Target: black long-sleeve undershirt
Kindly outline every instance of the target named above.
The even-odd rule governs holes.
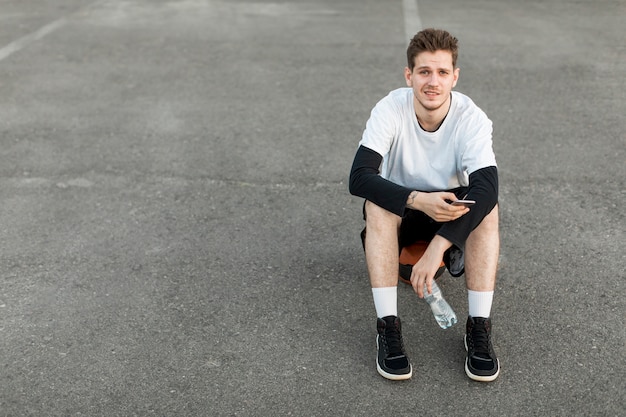
[[[364,146],[360,146],[355,156],[350,174],[349,189],[350,193],[357,196],[362,197],[391,212],[399,216],[403,217],[406,207],[406,202],[410,193],[414,191],[409,188],[396,184],[384,178],[379,175],[379,168],[383,158],[380,154]]]
[[[404,216],[406,208],[406,202],[410,193],[415,190],[394,183],[379,176],[379,170],[383,157],[376,152],[364,146],[360,146],[355,156],[350,174],[349,185],[350,194],[364,198],[389,211],[399,216]],[[486,215],[490,213],[498,201],[498,178],[497,167],[491,166],[477,170],[469,175],[469,185],[464,198],[477,201],[467,214],[454,221],[443,223],[437,234],[445,238],[460,248],[464,248],[465,242],[470,233],[480,224]]]

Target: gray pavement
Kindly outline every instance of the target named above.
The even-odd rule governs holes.
[[[412,0],[176,1],[121,0],[44,2],[5,0],[0,3],[0,271],[0,416],[409,416],[617,416],[626,414],[624,206],[626,202],[625,1],[418,0],[418,20],[406,15]],[[361,201],[347,193],[347,175],[371,106],[390,90],[401,86],[408,32],[405,22],[445,28],[459,37],[461,45],[459,90],[471,96],[495,123],[495,145],[501,174],[502,253],[493,313],[495,346],[502,363],[501,377],[490,385],[470,381],[463,372],[463,325],[441,331],[426,306],[408,287],[400,287],[399,302],[407,346],[415,371],[411,381],[396,383],[381,378],[375,370],[375,316],[359,237]],[[461,318],[467,314],[464,281],[444,275],[440,285]]]

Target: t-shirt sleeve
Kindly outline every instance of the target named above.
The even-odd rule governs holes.
[[[389,152],[392,146],[396,131],[396,118],[397,110],[393,111],[393,102],[388,98],[384,98],[375,105],[371,112],[361,139],[359,145],[374,151],[384,158]]]
[[[495,156],[493,149],[492,136],[493,130],[492,123],[482,111],[477,109],[475,114],[466,122],[464,138],[465,138],[464,145],[461,151],[461,160],[462,170],[469,175],[480,169],[491,166],[497,166]]]

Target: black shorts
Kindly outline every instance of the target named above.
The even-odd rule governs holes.
[[[401,223],[398,239],[400,250],[418,241],[425,241],[430,242],[437,233],[443,224],[434,220],[421,211],[415,210],[407,209]],[[463,198],[467,193],[467,187],[463,187],[449,191],[455,194],[459,198]],[[362,230],[361,237],[364,246],[365,229]],[[366,220],[365,206],[364,202],[363,209],[363,219]]]
[[[430,242],[439,230],[443,224],[435,221],[421,211],[413,210],[407,210],[402,220],[399,232],[398,240],[400,249],[409,246],[418,241],[423,241]]]
[[[440,222],[437,222],[421,211],[408,209],[404,215],[400,227],[398,239],[399,246],[399,250],[412,244],[418,241],[423,241],[430,242],[444,224]],[[444,253],[443,260],[450,275],[458,277],[464,274],[464,251],[454,245]],[[451,191],[459,198],[464,198],[467,192],[467,188],[460,188]],[[365,249],[366,227],[361,231],[361,239],[364,251]],[[365,204],[363,205],[363,218],[366,219]],[[400,265],[401,270],[404,265]],[[404,279],[410,279],[405,276]],[[410,271],[408,276],[410,278]]]

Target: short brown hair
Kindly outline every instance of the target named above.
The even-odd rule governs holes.
[[[424,51],[435,52],[440,50],[449,51],[452,55],[453,68],[456,68],[456,64],[458,55],[458,39],[445,30],[429,28],[417,33],[411,40],[407,49],[407,53],[408,67],[412,73],[415,63],[415,57]]]

